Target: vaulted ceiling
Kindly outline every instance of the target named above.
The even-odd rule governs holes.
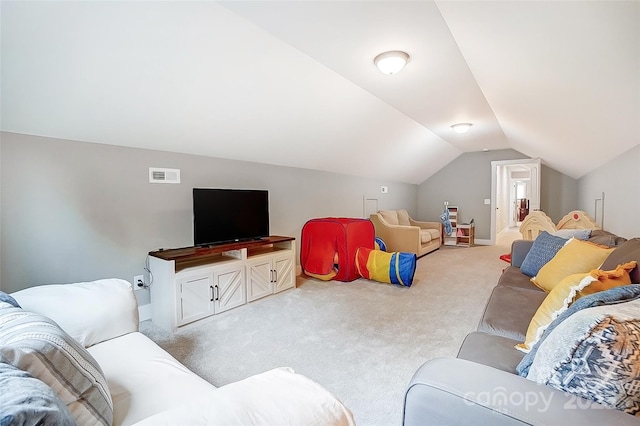
[[[187,153],[328,171],[419,184],[464,152],[512,148],[576,179],[640,143],[640,1],[325,1],[131,2],[5,1],[1,2],[2,130],[67,139]],[[405,50],[412,58],[398,75],[385,76],[374,67],[373,57],[387,50]],[[455,134],[449,126],[460,121],[474,123],[468,134]]]

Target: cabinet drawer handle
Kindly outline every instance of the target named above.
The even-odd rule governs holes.
[[[218,285],[215,285],[215,299],[216,301],[219,300],[219,289]]]
[[[212,286],[210,286],[211,292],[211,297],[210,301],[214,301],[214,287]]]
[[[273,270],[274,275],[274,279],[273,282],[276,283],[278,281],[277,270]]]

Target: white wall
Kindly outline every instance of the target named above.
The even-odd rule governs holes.
[[[578,183],[579,193],[579,208],[595,218],[600,222],[601,217],[597,217],[595,200],[601,198],[603,191],[605,195],[604,200],[603,229],[627,238],[640,236],[640,145],[638,145],[603,166],[579,179]]]
[[[199,156],[80,142],[2,132],[1,158],[2,204],[2,280],[5,291],[14,291],[35,285],[50,283],[64,283],[114,277],[132,280],[134,275],[142,274],[147,253],[152,250],[192,245],[192,187],[207,187],[268,189],[270,198],[271,234],[299,237],[303,225],[309,219],[328,216],[363,217],[363,196],[378,198],[379,209],[405,208],[415,216],[417,209],[417,185],[372,180],[332,173]],[[148,167],[181,168],[181,185],[149,184]],[[380,194],[382,184],[388,187],[388,194]]]

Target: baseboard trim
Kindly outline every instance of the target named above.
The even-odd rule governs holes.
[[[483,239],[475,239],[474,243],[478,245],[492,245],[491,242],[491,240]]]
[[[139,321],[151,320],[151,304],[145,304],[147,305],[142,305],[138,307],[139,315]]]

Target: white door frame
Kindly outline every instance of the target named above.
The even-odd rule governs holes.
[[[533,166],[532,174],[531,187],[531,192],[530,211],[540,208],[540,187],[541,165],[541,161],[538,157],[537,159],[526,159],[512,160],[492,161],[491,164],[492,168],[491,199],[491,223],[490,244],[495,246],[496,236],[496,231],[497,185],[499,184],[497,174],[498,166],[519,165],[524,165]],[[533,176],[534,172],[536,174],[535,179],[535,183]]]

